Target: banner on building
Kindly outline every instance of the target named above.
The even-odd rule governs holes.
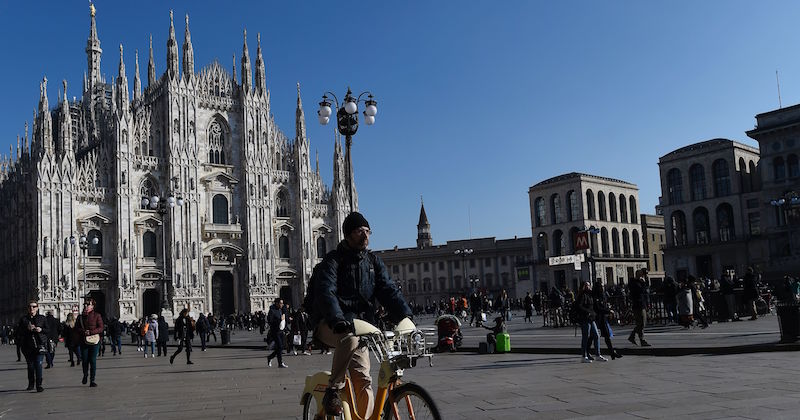
[[[586,250],[590,248],[589,241],[588,232],[575,232],[574,242],[575,246],[575,251]]]

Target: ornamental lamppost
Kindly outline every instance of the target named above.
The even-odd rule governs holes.
[[[168,291],[167,284],[169,280],[167,273],[166,236],[166,223],[165,216],[169,211],[172,222],[175,216],[170,212],[176,205],[180,207],[184,202],[183,198],[170,195],[164,201],[157,194],[150,197],[144,197],[141,202],[142,208],[148,208],[156,211],[161,216],[162,236],[162,272],[161,281],[162,279],[161,306],[162,309],[169,309]]]
[[[589,237],[589,260],[591,271],[591,281],[592,285],[597,279],[596,272],[596,267],[594,253],[594,236],[601,232],[594,224],[581,230],[581,232],[587,232]]]
[[[462,270],[463,276],[462,278],[466,280],[466,267],[465,260],[467,256],[472,254],[474,252],[473,249],[469,248],[461,248],[463,249],[458,249],[454,251],[454,255],[460,255],[462,258]]]
[[[363,113],[365,122],[368,126],[374,124],[377,111],[377,103],[374,99],[372,94],[368,91],[361,93],[358,97],[354,97],[349,87],[342,103],[340,104],[336,96],[331,92],[327,92],[323,95],[318,112],[319,121],[322,125],[326,125],[329,121],[332,111],[331,105],[335,105],[336,110],[337,128],[339,133],[345,136],[346,142],[346,151],[345,160],[350,210],[350,212],[354,212],[353,197],[352,162],[351,155],[352,136],[355,135],[358,129],[358,103],[363,102],[365,106]],[[327,95],[331,95],[334,99],[332,104]],[[361,99],[366,93],[367,99],[363,100]]]
[[[86,273],[87,269],[86,264],[86,258],[88,250],[89,244],[89,240],[85,234],[81,234],[79,240],[77,241],[82,255],[82,269],[83,267],[82,284],[79,296],[84,298],[87,291],[87,284]],[[99,238],[95,236],[92,238],[91,243],[96,246],[99,242]],[[70,236],[70,243],[73,247],[76,243],[76,239],[75,236]]]

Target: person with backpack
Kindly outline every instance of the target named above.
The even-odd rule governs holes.
[[[155,358],[155,343],[158,338],[159,328],[158,329],[157,314],[152,314],[149,319],[143,323],[142,330],[142,334],[144,338],[145,343],[144,348],[144,358],[147,358],[147,350],[149,346],[151,357]]]
[[[322,402],[327,415],[337,416],[342,413],[342,402],[338,392],[345,386],[345,373],[349,371],[358,404],[357,410],[363,418],[369,418],[373,408],[372,386],[368,349],[359,345],[359,338],[353,333],[353,320],[357,318],[375,324],[375,300],[384,307],[391,322],[398,322],[407,317],[412,317],[412,311],[397,286],[392,280],[382,259],[367,249],[371,232],[370,226],[364,216],[357,212],[352,212],[344,220],[342,230],[344,237],[335,250],[328,253],[320,263],[315,266],[310,282],[309,293],[302,305],[310,310],[310,326],[314,327],[316,339],[331,347],[335,347],[329,383]]]

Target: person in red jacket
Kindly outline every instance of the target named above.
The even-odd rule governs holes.
[[[89,297],[85,299],[83,306],[83,311],[75,325],[76,334],[82,341],[80,345],[83,373],[82,385],[87,383],[87,376],[90,380],[90,387],[98,387],[95,381],[96,375],[96,366],[99,343],[91,344],[87,342],[87,338],[96,334],[101,334],[104,328],[102,316],[94,310],[96,303],[94,298]],[[88,369],[91,365],[91,370]]]

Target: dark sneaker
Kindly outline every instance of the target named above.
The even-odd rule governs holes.
[[[629,336],[628,339],[628,341],[635,345],[637,344],[634,336]]]
[[[93,380],[90,384],[90,387],[96,387],[98,386]]]
[[[36,388],[36,392],[43,392],[44,390],[45,389],[41,386],[37,386]]]
[[[343,410],[342,406],[342,402],[338,394],[338,390],[329,387],[326,391],[322,401],[323,406],[327,415],[332,416],[337,416],[341,415]]]
[[[644,347],[649,347],[651,346],[647,341],[643,340],[641,340],[641,346]]]

